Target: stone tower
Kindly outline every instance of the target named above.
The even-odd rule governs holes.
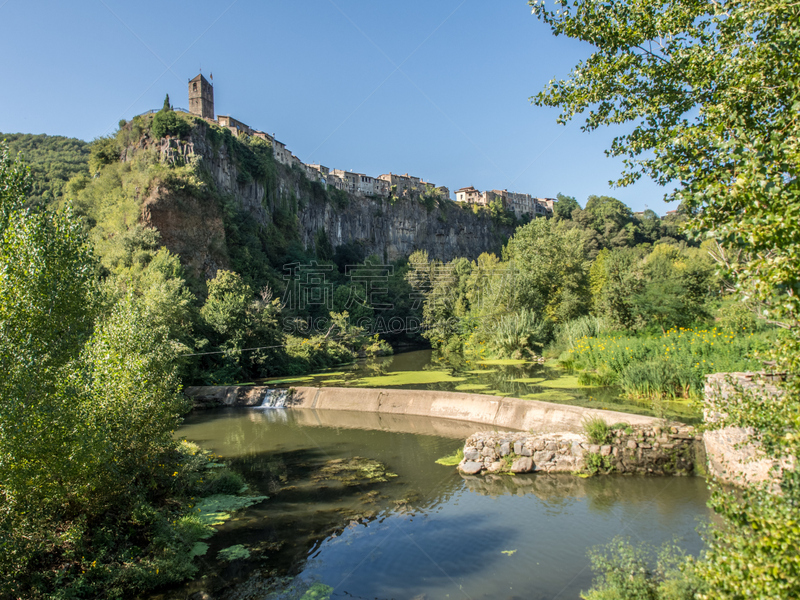
[[[214,120],[215,116],[214,109],[213,85],[200,74],[189,81],[189,109],[191,113],[207,119]]]

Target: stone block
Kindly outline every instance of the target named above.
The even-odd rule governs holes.
[[[533,451],[529,448],[523,447],[521,451],[522,452],[517,453],[522,456],[530,457],[533,455]]]
[[[483,467],[483,463],[472,461],[465,461],[460,464],[458,468],[462,473],[470,475],[474,475],[480,473]]]
[[[525,473],[533,471],[534,465],[533,460],[529,457],[522,457],[515,460],[512,464],[511,468],[511,472],[516,473]]]
[[[499,453],[501,457],[508,456],[511,452],[511,447],[509,442],[503,442],[500,446],[500,448]]]
[[[637,442],[633,439],[629,439],[627,442],[627,448],[632,449],[636,449],[637,447]]]
[[[523,446],[523,442],[519,441],[514,442],[514,453],[518,455],[522,455]]]
[[[464,451],[464,459],[468,461],[475,461],[479,460],[480,456],[480,452],[475,448]]]
[[[608,456],[610,455],[612,451],[612,447],[609,445],[602,445],[600,448],[600,454],[603,456]]]
[[[538,451],[534,453],[533,458],[534,463],[539,467],[545,463],[549,462],[555,457],[555,453],[551,451],[544,450],[542,451]]]
[[[496,461],[492,463],[488,467],[487,471],[490,473],[496,473],[502,471],[505,465],[505,463],[501,461]]]

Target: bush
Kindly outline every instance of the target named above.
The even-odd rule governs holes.
[[[582,425],[584,432],[589,440],[594,444],[606,444],[610,440],[612,435],[609,427],[601,417],[589,417],[584,420]]]
[[[613,469],[612,460],[610,456],[602,456],[600,453],[588,452],[585,457],[585,471],[590,475],[595,475],[600,473],[609,474]]]
[[[233,495],[241,492],[245,486],[245,481],[239,474],[227,469],[213,470],[204,480],[204,484],[200,493],[204,496],[209,496],[219,494],[224,494]]]
[[[504,356],[521,356],[523,352],[540,352],[545,343],[550,339],[552,326],[549,320],[540,317],[532,310],[521,310],[516,314],[503,317],[494,332],[492,343],[497,350]]]
[[[151,133],[157,140],[167,136],[180,137],[187,135],[191,129],[190,124],[170,109],[164,108],[154,116],[151,126]]]

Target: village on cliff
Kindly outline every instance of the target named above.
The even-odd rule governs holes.
[[[434,190],[443,198],[450,198],[449,188],[428,182],[407,173],[402,175],[390,173],[374,177],[361,173],[329,168],[320,164],[305,164],[272,135],[253,128],[231,116],[215,115],[213,84],[202,75],[198,75],[189,81],[189,113],[229,129],[235,135],[247,135],[262,138],[270,143],[276,160],[284,165],[301,169],[310,180],[319,182],[324,186],[330,186],[355,195],[384,197],[401,196],[408,190],[426,191]],[[498,199],[504,208],[514,213],[518,218],[524,216],[546,216],[552,214],[555,199],[534,197],[529,194],[500,190],[480,191],[471,186],[458,189],[455,193],[457,202],[486,207]]]

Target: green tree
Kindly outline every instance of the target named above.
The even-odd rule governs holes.
[[[155,114],[151,126],[151,131],[154,137],[158,139],[168,136],[180,137],[188,134],[191,129],[190,124],[173,111],[169,104],[169,97],[167,95],[162,109]]]
[[[555,322],[564,322],[588,312],[590,301],[589,294],[588,263],[580,230],[570,226],[566,222],[557,220],[537,219],[517,230],[504,249],[503,256],[513,273],[517,307],[530,310],[539,315],[545,315]]]
[[[31,587],[45,595],[66,584],[77,552],[85,552],[100,529],[108,540],[119,534],[118,527],[138,527],[129,521],[136,506],[141,506],[154,488],[153,468],[176,448],[173,433],[185,404],[178,390],[174,347],[169,343],[167,327],[156,325],[147,310],[128,296],[118,301],[102,296],[96,279],[97,263],[80,221],[66,208],[60,212],[25,206],[26,175],[20,164],[10,161],[4,149],[0,162],[0,341],[0,526],[0,596],[31,597]],[[137,530],[141,543],[148,544],[153,532]],[[51,571],[65,578],[54,585]]]
[[[795,374],[800,368],[800,178],[800,119],[800,6],[795,0],[639,1],[556,0],[556,9],[547,8],[544,1],[533,0],[533,12],[557,34],[588,42],[594,47],[590,57],[576,66],[566,80],[552,81],[534,100],[538,105],[561,106],[561,123],[587,112],[583,130],[590,131],[606,125],[630,124],[627,132],[614,138],[608,154],[625,157],[625,169],[618,183],[625,185],[647,175],[660,184],[677,186],[667,197],[684,202],[695,232],[719,241],[739,258],[725,263],[742,295],[761,304],[761,315],[787,329],[775,354],[780,366]],[[783,470],[781,495],[772,494],[766,485],[740,497],[716,489],[713,503],[723,523],[713,530],[709,551],[699,570],[718,598],[787,598],[800,596],[800,534],[793,518],[800,503],[800,477],[796,460]],[[796,377],[784,386],[786,394],[773,404],[746,397],[717,424],[754,426],[772,456],[799,456],[800,428],[797,407],[800,403],[800,383]]]
[[[564,195],[559,192],[557,195],[557,201],[553,207],[554,216],[561,219],[572,219],[572,212],[576,209],[580,209],[580,206],[574,197]]]

